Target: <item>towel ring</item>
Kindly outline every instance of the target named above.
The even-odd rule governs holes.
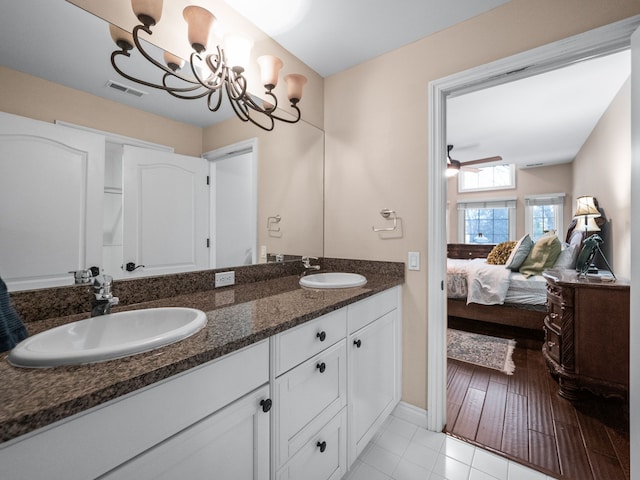
[[[395,211],[390,209],[382,209],[379,214],[384,218],[388,220],[390,216],[393,221],[393,226],[386,228],[377,228],[374,226],[371,227],[374,232],[395,231],[397,228],[397,216]]]
[[[267,220],[267,230],[270,232],[279,232],[281,227],[273,228],[273,225],[278,223],[281,221],[281,217],[279,214],[275,216],[269,216]]]

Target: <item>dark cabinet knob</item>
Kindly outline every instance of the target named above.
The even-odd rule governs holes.
[[[359,339],[355,340],[354,339],[353,344],[358,348],[360,348],[362,344],[361,340]]]
[[[264,399],[262,400],[261,400],[260,404],[262,407],[263,412],[267,413],[268,412],[269,412],[272,406],[272,400],[270,399]]]
[[[326,337],[326,332],[324,331],[320,331],[322,332],[318,332],[316,336],[321,342],[325,341]]]
[[[319,442],[319,440],[316,445],[318,447],[319,447],[321,453],[324,453],[326,449],[327,446],[326,441]]]
[[[316,368],[321,372],[319,373],[324,373],[326,369],[326,364],[324,362],[316,364]]]

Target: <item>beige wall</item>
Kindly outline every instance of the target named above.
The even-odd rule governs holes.
[[[575,198],[582,195],[595,196],[610,222],[609,228],[603,246],[603,250],[616,275],[630,278],[631,247],[630,236],[630,193],[631,151],[631,114],[630,81],[627,80],[579,152],[574,161],[573,184]]]
[[[404,290],[403,309],[404,320],[403,401],[426,409],[427,336],[426,269],[427,224],[427,153],[428,117],[427,90],[430,81],[592,29],[640,13],[640,3],[635,0],[619,0],[603,2],[599,0],[513,0],[503,6],[402,48],[325,79],[325,129],[326,133],[325,198],[325,255],[335,257],[404,261],[408,251],[420,251],[423,259],[421,271],[408,271]],[[371,231],[371,226],[380,223],[380,208],[393,208],[402,219],[402,232],[396,238],[386,239]]]
[[[174,147],[176,153],[199,156],[202,152],[202,128],[171,120],[86,93],[0,66],[0,83],[2,87],[0,98],[0,111],[28,117],[47,122],[59,120]]]
[[[458,243],[458,220],[457,201],[463,202],[499,198],[517,198],[516,213],[516,236],[514,240],[529,232],[525,232],[525,196],[549,193],[566,193],[563,213],[564,219],[564,226],[558,233],[559,237],[563,240],[566,227],[571,220],[572,210],[572,164],[568,163],[559,165],[516,170],[516,189],[492,191],[488,192],[458,193],[457,177],[447,179],[447,201],[449,225],[448,236],[448,242]]]

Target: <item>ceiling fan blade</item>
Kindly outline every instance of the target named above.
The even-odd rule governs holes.
[[[494,156],[492,157],[487,157],[485,158],[461,162],[461,166],[465,166],[481,164],[494,162],[501,161],[503,157],[499,156]]]
[[[469,166],[461,165],[460,168],[462,170],[475,173],[480,172],[480,168],[478,167]]]

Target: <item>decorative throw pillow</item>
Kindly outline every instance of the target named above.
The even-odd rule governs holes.
[[[487,257],[487,264],[503,265],[505,264],[517,242],[513,241],[509,241],[500,243],[493,247],[493,248]]]
[[[561,251],[559,256],[555,263],[554,268],[563,269],[574,269],[577,257],[579,252],[578,245],[568,245],[563,243]]]
[[[533,246],[533,242],[528,233],[517,242],[505,264],[505,267],[513,271],[517,271],[527,257],[530,251]]]
[[[561,242],[555,234],[542,236],[533,246],[529,254],[520,267],[518,271],[527,277],[539,274],[544,270],[554,266],[561,252]]]

